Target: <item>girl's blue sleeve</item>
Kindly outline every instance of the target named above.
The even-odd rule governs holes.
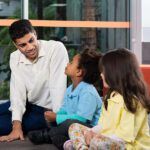
[[[63,114],[57,114],[56,119],[57,124],[59,124],[63,122],[68,119],[72,119],[82,121],[80,122],[86,123],[87,121],[88,120],[75,114],[71,115]]]

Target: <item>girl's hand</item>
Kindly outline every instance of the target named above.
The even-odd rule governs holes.
[[[52,122],[56,121],[56,113],[55,113],[51,111],[47,111],[44,113],[45,119],[47,122]]]
[[[94,134],[94,132],[90,130],[85,130],[87,131],[83,131],[83,136],[84,134],[86,144],[89,145],[90,145],[90,143],[92,139],[96,134],[95,132]]]

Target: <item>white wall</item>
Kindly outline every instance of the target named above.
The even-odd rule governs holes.
[[[150,0],[142,0],[142,42],[150,42]]]

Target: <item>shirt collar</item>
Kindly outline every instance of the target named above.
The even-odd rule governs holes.
[[[86,86],[84,85],[88,83],[86,83],[82,81],[82,82],[79,83],[76,88],[72,91],[73,87],[73,84],[71,85],[69,90],[68,97],[72,98],[70,97],[76,97],[79,93],[80,90],[84,87]]]
[[[39,48],[39,52],[38,57],[35,61],[31,62],[29,59],[28,60],[24,54],[20,53],[19,63],[29,64],[33,64],[34,63],[40,58],[44,56],[45,56],[45,52],[43,48],[42,46],[41,48],[41,45],[38,41]]]

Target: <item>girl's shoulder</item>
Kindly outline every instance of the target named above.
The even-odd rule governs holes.
[[[115,102],[118,103],[124,103],[124,100],[122,95],[115,91],[113,91],[110,95],[110,100]]]
[[[112,101],[117,104],[121,107],[125,109],[126,111],[127,109],[123,96],[117,92],[113,91],[110,96],[110,101]],[[136,97],[134,101],[135,103],[136,106],[137,104],[137,112],[146,111],[146,110],[142,105],[140,102],[141,101],[136,100],[138,99]]]
[[[117,107],[121,107],[125,108],[126,107],[123,96],[117,92],[115,91],[113,91],[110,95],[110,99],[109,97],[108,102],[114,103],[114,104],[119,106]]]

